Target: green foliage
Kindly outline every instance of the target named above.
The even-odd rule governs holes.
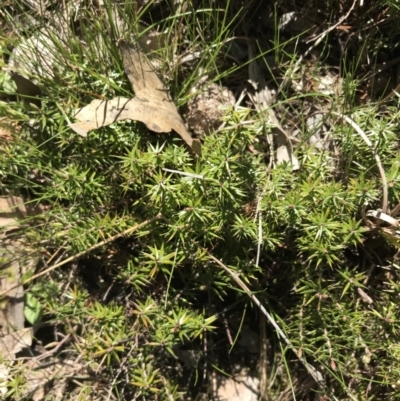
[[[36,297],[30,293],[26,293],[25,297],[24,314],[26,319],[29,323],[33,325],[39,323],[42,312],[42,309],[40,304]]]
[[[8,102],[0,102],[0,116],[8,116],[21,127],[17,137],[3,146],[0,158],[0,177],[4,193],[21,194],[45,206],[45,212],[31,221],[26,234],[42,251],[43,259],[66,258],[88,250],[103,241],[104,245],[87,253],[73,264],[53,271],[47,279],[39,279],[27,291],[25,317],[33,325],[43,316],[43,320],[73,338],[74,346],[67,351],[80,357],[91,370],[103,376],[115,396],[149,399],[182,400],[185,383],[170,371],[176,366],[175,347],[192,343],[200,351],[208,338],[217,338],[227,308],[241,308],[247,298],[213,262],[206,250],[242,276],[276,315],[293,344],[331,377],[338,399],[345,399],[355,380],[357,397],[366,401],[369,385],[377,395],[387,391],[394,400],[398,395],[400,351],[399,347],[398,266],[391,265],[393,250],[385,239],[372,234],[362,221],[362,207],[378,208],[382,191],[373,154],[351,127],[337,123],[333,128],[332,141],[339,151],[316,151],[303,142],[295,149],[302,168],[294,173],[288,164],[267,168],[272,157],[262,144],[272,129],[246,108],[235,107],[226,111],[224,128],[203,137],[203,157],[194,159],[180,138],[173,134],[155,135],[136,122],[121,122],[89,133],[87,138],[78,137],[68,125],[74,110],[96,98],[132,95],[121,66],[115,41],[118,35],[109,12],[83,26],[85,47],[72,35],[68,46],[52,37],[64,70],[55,72],[54,78],[36,76],[43,91],[40,107],[21,100],[5,75],[0,75],[0,83]],[[216,82],[226,73],[218,70],[217,56],[235,20],[209,8],[164,19],[157,24],[167,30],[171,43],[158,51],[176,103],[182,106],[191,95],[190,88],[199,80],[198,71],[214,72]],[[383,161],[390,188],[390,203],[395,206],[399,198],[398,110],[377,117],[373,106],[354,108],[352,118],[365,130]],[[203,54],[195,68],[168,71],[170,48],[190,52],[196,48]],[[159,214],[162,218],[137,230],[133,236],[105,243],[116,235]],[[11,397],[23,380],[16,374],[8,392]],[[172,34],[183,25],[191,27],[188,38]],[[360,302],[360,289],[374,299],[372,304]],[[203,31],[206,41],[198,39],[196,31]],[[294,356],[283,353],[289,362]],[[258,251],[261,263],[255,263]]]

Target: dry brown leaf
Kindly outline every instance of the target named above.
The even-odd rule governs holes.
[[[94,100],[88,105],[78,110],[75,116],[80,122],[71,124],[72,128],[80,135],[85,136],[91,130],[106,126],[118,121],[129,119],[143,122],[149,129],[158,133],[164,133],[175,130],[197,155],[201,156],[201,145],[199,140],[193,138],[186,128],[184,123],[169,95],[168,91],[154,71],[146,56],[140,49],[138,45],[133,45],[121,39],[118,45],[122,56],[124,69],[133,87],[136,97],[131,99],[118,97],[111,100]]]
[[[15,355],[23,349],[23,348],[30,347],[32,343],[33,333],[33,328],[24,328],[6,335],[0,338],[0,358],[2,359],[2,363],[0,365],[0,394],[4,396],[8,391],[7,387],[10,380],[12,380],[9,367],[12,362],[15,358]]]
[[[16,354],[22,350],[23,348],[30,347],[32,343],[33,333],[33,328],[24,328],[17,331],[11,333],[5,336],[0,338],[0,353],[1,357],[7,360],[13,360]]]
[[[140,49],[138,45],[133,45],[121,39],[118,44],[122,56],[124,69],[133,87],[137,100],[141,103],[141,107],[147,116],[137,120],[144,122],[151,130],[155,126],[162,130],[157,132],[170,132],[172,129],[177,132],[196,154],[201,155],[201,149],[200,140],[192,138],[191,134],[187,131],[186,127],[173,102],[168,91],[155,72],[144,53]]]

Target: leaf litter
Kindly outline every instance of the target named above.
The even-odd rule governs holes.
[[[70,124],[71,128],[81,136],[86,136],[89,131],[120,121],[128,119],[142,122],[151,130],[158,133],[167,133],[173,130],[179,134],[196,155],[201,156],[201,144],[199,140],[191,136],[184,123],[165,86],[157,75],[146,56],[137,44],[132,44],[124,40],[120,40],[118,46],[121,53],[125,72],[132,85],[135,94],[135,98],[116,97],[110,100],[94,100],[88,105],[77,110],[75,117],[79,122]]]

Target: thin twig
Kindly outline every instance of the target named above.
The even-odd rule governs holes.
[[[307,43],[309,43],[314,40],[316,41],[314,45],[314,47],[321,42],[326,35],[330,32],[335,29],[345,21],[350,15],[354,8],[356,4],[357,0],[354,0],[353,3],[346,14],[340,18],[338,22],[320,34],[315,38],[310,39]],[[308,52],[312,50],[310,49],[309,48]]]
[[[262,227],[262,214],[261,210],[259,210],[257,211],[258,219],[258,237],[257,250],[256,265],[258,268],[259,264],[261,251],[263,232]]]
[[[373,154],[376,161],[379,172],[381,176],[383,197],[382,204],[382,211],[387,214],[388,204],[388,187],[385,172],[382,165],[380,158],[375,149],[372,143],[364,131],[360,128],[358,124],[354,122],[351,118],[345,115],[332,111],[331,113],[338,116],[342,118],[353,128],[354,128],[370,149]]]
[[[63,345],[64,344],[70,340],[71,334],[67,334],[62,340],[57,343],[53,349],[37,356],[38,357],[33,358],[33,360],[38,361],[49,357],[55,354]]]
[[[23,282],[22,285],[24,285],[58,268],[79,258],[102,246],[103,246],[112,242],[119,238],[126,236],[151,223],[164,217],[160,214],[158,215],[154,217],[132,227],[118,234],[95,245],[52,266],[44,270],[39,273],[32,276]],[[0,292],[0,299],[6,294],[20,286],[22,284],[18,284],[4,291]]]
[[[391,209],[390,215],[393,217],[396,217],[400,210],[400,201],[395,207],[392,211]]]

